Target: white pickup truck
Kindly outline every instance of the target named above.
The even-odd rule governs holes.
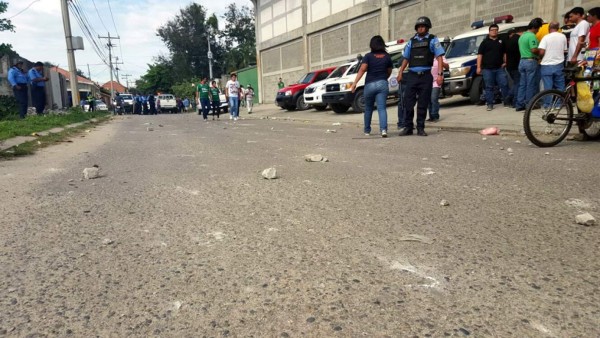
[[[157,105],[159,108],[160,112],[164,112],[168,111],[172,113],[174,113],[178,112],[177,104],[176,99],[172,94],[161,94],[157,96]]]

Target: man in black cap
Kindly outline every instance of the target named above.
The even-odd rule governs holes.
[[[31,93],[32,101],[38,115],[42,115],[46,104],[45,84],[49,79],[46,77],[44,77],[43,70],[44,64],[38,61],[34,65],[34,67],[30,69],[28,73],[31,84]]]
[[[8,70],[8,80],[13,90],[13,93],[17,102],[19,106],[19,115],[21,119],[25,118],[27,114],[28,100],[28,84],[29,80],[26,72],[22,69],[23,65],[23,61],[19,60]]]

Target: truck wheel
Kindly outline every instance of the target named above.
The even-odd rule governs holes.
[[[314,105],[313,107],[318,111],[323,111],[327,109],[327,105]]]
[[[483,80],[482,76],[478,76],[473,79],[472,85],[469,92],[469,98],[471,103],[473,104],[477,104],[481,101],[480,100],[483,89]]]
[[[297,99],[296,102],[296,109],[301,111],[309,109],[309,107],[307,103],[305,102],[303,94],[300,94]]]
[[[363,113],[365,109],[364,94],[364,93],[363,89],[359,89],[355,92],[354,99],[352,105],[353,111]]]
[[[345,105],[341,104],[330,104],[330,105],[332,109],[335,113],[344,113],[348,111],[350,107],[350,106]]]

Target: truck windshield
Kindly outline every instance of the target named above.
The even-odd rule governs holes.
[[[316,73],[312,72],[310,73],[309,73],[300,78],[301,79],[297,82],[300,84],[307,84],[311,82],[314,77]]]
[[[350,65],[342,65],[335,69],[328,77],[329,78],[337,78],[341,77],[345,73],[349,66]]]
[[[479,46],[486,37],[486,35],[478,35],[480,36],[475,36],[458,39],[452,41],[445,56],[447,59],[452,58],[477,55]]]

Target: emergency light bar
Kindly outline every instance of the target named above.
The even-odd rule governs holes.
[[[474,29],[483,28],[481,27],[492,25],[490,24],[507,23],[511,23],[513,19],[514,19],[512,15],[505,15],[503,16],[495,17],[492,21],[488,20],[482,20],[476,21],[471,24],[471,28]]]

